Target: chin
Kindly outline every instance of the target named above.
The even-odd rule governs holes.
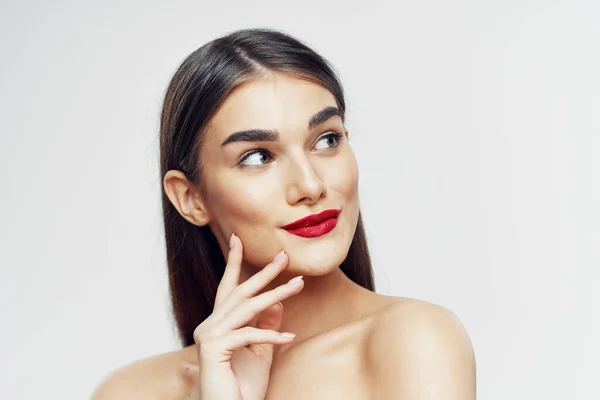
[[[296,274],[303,274],[309,276],[320,276],[325,275],[333,271],[342,264],[346,258],[355,233],[356,223],[352,224],[353,221],[348,221],[342,218],[333,230],[321,236],[306,238],[302,237],[283,231],[285,236],[283,246],[289,257],[289,264],[288,269]]]
[[[327,275],[336,269],[345,259],[347,252],[342,254],[317,254],[309,256],[303,253],[297,255],[290,252],[289,255],[289,261],[288,270],[293,271],[294,275],[317,276]]]
[[[300,244],[296,243],[285,246],[286,251],[289,257],[289,261],[288,270],[294,272],[294,274],[303,274],[309,276],[320,276],[325,275],[333,271],[342,264],[348,253],[352,238],[348,240],[340,234],[340,237],[331,237],[330,240],[324,240],[326,237],[320,238],[302,239],[303,243]]]

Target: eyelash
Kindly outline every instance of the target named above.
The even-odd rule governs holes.
[[[252,166],[250,165],[245,165],[242,163],[255,153],[259,153],[266,154],[270,158],[272,158],[270,152],[265,149],[257,149],[248,152],[241,158],[237,165],[244,168],[252,168],[259,167],[264,164]],[[317,140],[317,144],[321,140],[325,138],[333,137],[336,141],[336,145],[329,149],[334,149],[338,147],[340,140],[342,140],[345,135],[335,131],[322,136]]]

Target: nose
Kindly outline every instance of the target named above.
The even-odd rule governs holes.
[[[288,160],[285,170],[285,176],[287,181],[286,192],[286,197],[289,204],[294,204],[301,203],[312,204],[318,201],[325,193],[325,189],[322,181],[319,176],[318,172],[306,157],[307,156],[303,155]]]

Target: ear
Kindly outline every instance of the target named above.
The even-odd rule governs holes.
[[[177,170],[169,170],[165,175],[163,181],[163,187],[167,196],[173,205],[182,216],[188,221],[197,226],[204,226],[208,224],[210,220],[205,203],[198,192],[193,186],[182,172]]]

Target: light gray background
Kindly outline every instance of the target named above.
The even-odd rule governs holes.
[[[348,125],[359,164],[361,200],[380,293],[420,298],[452,309],[466,325],[476,351],[479,399],[598,399],[599,345],[600,187],[600,3],[591,1],[374,1],[230,2],[170,1],[53,2],[41,1],[3,2],[0,14],[1,73],[0,80],[0,219],[0,399],[83,399],[108,372],[134,360],[178,347],[170,320],[159,198],[162,184],[158,175],[158,115],[163,92],[178,64],[193,50],[217,36],[239,28],[263,26],[284,29],[310,44],[336,65],[347,91]]]

